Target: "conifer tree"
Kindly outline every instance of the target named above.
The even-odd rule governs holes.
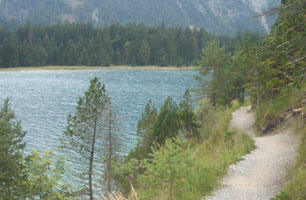
[[[21,173],[22,169],[23,152],[25,145],[23,141],[26,132],[22,130],[21,122],[17,120],[14,113],[10,108],[10,104],[8,99],[5,99],[3,106],[0,109],[0,199],[16,199],[20,194],[18,185],[24,178]]]
[[[222,92],[226,92],[223,87],[228,85],[223,83],[226,77],[224,77],[225,73],[225,69],[228,61],[228,56],[223,48],[219,48],[219,41],[214,40],[203,50],[203,54],[202,59],[200,63],[200,76],[195,77],[201,83],[201,89],[198,94],[204,96],[208,97],[213,105],[219,104],[224,101],[220,96]]]
[[[140,58],[139,58],[140,60],[140,64],[145,66],[149,63],[150,57],[150,49],[149,45],[146,41],[142,41],[141,46],[139,52],[140,56],[139,54]]]
[[[79,157],[82,165],[80,172],[81,178],[80,180],[86,195],[88,194],[89,199],[92,200],[99,189],[93,186],[99,182],[98,178],[103,174],[96,172],[102,169],[103,155],[103,146],[104,142],[103,139],[107,132],[108,121],[109,119],[108,109],[109,99],[106,93],[105,86],[100,83],[96,77],[90,81],[90,85],[84,96],[79,98],[78,104],[74,115],[69,115],[67,121],[67,127],[63,134],[64,134],[63,143],[64,141],[64,147],[69,148],[76,153],[77,157]]]

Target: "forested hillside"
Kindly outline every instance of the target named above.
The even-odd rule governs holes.
[[[238,34],[235,39],[211,36],[204,29],[199,30],[166,28],[162,26],[155,28],[133,25],[124,26],[114,25],[98,29],[86,24],[67,24],[42,27],[27,25],[15,32],[1,31],[2,57],[1,63],[11,61],[3,66],[16,66],[24,63],[28,65],[57,64],[86,64],[93,65],[108,61],[105,65],[112,63],[119,64],[163,64],[164,59],[171,64],[192,64],[203,48],[199,63],[200,67],[198,76],[199,86],[195,93],[199,100],[196,109],[190,91],[186,91],[183,99],[177,103],[170,96],[159,109],[149,100],[138,123],[137,130],[138,140],[136,146],[125,156],[112,156],[111,139],[106,141],[109,151],[105,160],[105,155],[94,156],[95,148],[103,134],[111,136],[113,130],[110,98],[107,97],[104,86],[95,78],[91,80],[90,85],[84,96],[79,98],[76,114],[67,116],[67,126],[63,136],[69,138],[64,144],[73,149],[78,156],[82,156],[86,159],[84,171],[79,171],[85,182],[80,189],[61,180],[62,175],[67,173],[63,166],[63,159],[55,159],[49,152],[42,156],[35,152],[30,155],[23,155],[25,133],[6,99],[0,111],[0,140],[2,149],[0,153],[1,162],[0,169],[0,197],[4,199],[48,199],[56,197],[58,199],[94,199],[95,195],[100,195],[99,190],[94,190],[93,185],[102,189],[102,181],[92,185],[93,163],[107,161],[108,166],[104,178],[108,186],[108,191],[119,192],[133,199],[177,199],[192,200],[204,198],[219,186],[218,180],[224,175],[231,164],[239,161],[241,157],[256,147],[249,137],[230,126],[232,112],[248,99],[255,113],[258,134],[263,134],[291,118],[292,130],[300,134],[302,138],[297,159],[288,176],[288,181],[280,194],[274,198],[279,200],[306,199],[306,157],[306,119],[305,115],[306,105],[306,39],[305,35],[306,25],[305,0],[283,0],[279,12],[279,17],[270,35],[258,41],[258,35],[248,34]],[[171,63],[171,52],[176,52],[175,62]],[[28,58],[35,59],[35,62],[23,60]],[[104,58],[95,63],[100,56]],[[198,50],[197,55],[191,50]],[[99,129],[98,125],[106,125]],[[150,58],[146,57],[150,51]],[[81,63],[67,63],[76,61]]]
[[[203,29],[177,28],[166,28],[164,24],[157,27],[150,27],[142,25],[130,24],[125,26],[117,24],[113,24],[102,28],[95,28],[90,24],[74,24],[66,23],[62,25],[51,25],[42,27],[38,25],[34,26],[28,24],[14,31],[9,31],[5,29],[0,29],[0,67],[31,66],[60,65],[67,65],[71,66],[76,65],[94,66],[125,65],[129,65],[133,66],[138,65],[156,65],[163,66],[174,65],[178,66],[187,65],[197,65],[203,48],[210,41],[214,39],[220,40],[220,45],[225,45],[227,53],[233,51],[235,45],[240,43],[244,40],[255,41],[262,37],[261,35],[252,33],[237,33],[235,38],[224,36],[214,36]]]
[[[11,22],[5,25],[11,26],[12,23],[19,24],[24,24],[28,21],[34,24],[47,25],[65,21],[74,22],[89,22],[97,26],[118,22],[122,24],[127,24],[132,22],[141,23],[148,25],[157,26],[164,21],[168,26],[184,27],[188,26],[199,27],[203,27],[211,33],[217,33],[234,35],[238,30],[246,31],[247,30],[257,32],[268,32],[270,27],[275,22],[275,17],[269,18],[264,17],[260,18],[253,18],[257,14],[277,6],[280,4],[280,0],[233,0],[229,1],[217,0],[168,0],[170,1],[157,0],[153,1],[149,0],[119,0],[115,1],[107,0],[105,1],[95,0],[18,0],[14,1],[8,0],[0,0],[0,17]]]

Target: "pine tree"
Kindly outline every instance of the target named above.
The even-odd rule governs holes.
[[[228,66],[228,56],[225,52],[224,48],[219,48],[219,41],[214,40],[203,50],[203,54],[202,59],[200,63],[200,76],[196,76],[196,78],[199,82],[201,86],[201,90],[198,90],[198,95],[208,97],[213,105],[219,104],[223,104],[228,101],[222,97],[223,94],[228,92],[227,88],[228,84],[226,84],[226,70]]]
[[[150,58],[150,53],[151,55],[150,48],[150,47],[148,43],[144,40],[143,40],[141,44],[141,46],[139,51],[139,55],[140,59],[139,57],[140,63],[138,64],[146,66],[147,65],[148,65]]]
[[[179,103],[179,117],[181,125],[181,129],[184,135],[189,138],[196,137],[198,137],[199,136],[198,125],[196,122],[197,120],[195,112],[193,110],[193,104],[190,92],[189,90],[186,90],[183,100]]]
[[[82,185],[88,195],[90,200],[94,199],[94,196],[97,195],[98,188],[94,188],[94,184],[98,184],[98,179],[101,174],[95,173],[101,169],[101,164],[103,161],[103,151],[104,137],[107,133],[107,129],[109,117],[108,110],[108,105],[109,99],[106,93],[105,86],[100,83],[96,77],[90,81],[90,85],[84,96],[79,98],[77,109],[74,115],[69,115],[68,117],[66,130],[63,132],[64,136],[63,140],[65,148],[69,148],[75,152],[81,160],[82,165],[80,172]]]
[[[173,138],[177,136],[178,136],[180,128],[180,121],[178,116],[179,110],[179,109],[175,101],[170,97],[168,97],[161,108],[156,120],[154,124],[154,142],[158,143],[159,145],[163,145],[168,138]]]
[[[26,132],[22,130],[21,122],[17,120],[14,113],[10,108],[10,104],[8,99],[5,99],[3,106],[0,110],[0,172],[0,199],[17,199],[20,193],[18,185],[24,178],[21,174],[22,168],[23,152],[25,145],[23,141]]]

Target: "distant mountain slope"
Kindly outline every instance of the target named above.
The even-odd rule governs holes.
[[[257,13],[279,5],[281,0],[102,0],[13,0],[0,0],[0,17],[9,20],[18,21],[22,23],[29,21],[32,23],[38,23],[43,25],[65,21],[76,22],[83,21],[92,23],[98,26],[115,22],[126,24],[131,22],[142,23],[149,25],[159,25],[163,20],[167,25],[174,26],[186,26],[203,27],[213,33],[219,33],[232,34],[239,30],[244,30],[268,32],[270,26],[274,21],[274,19],[267,20],[264,18],[252,18]]]

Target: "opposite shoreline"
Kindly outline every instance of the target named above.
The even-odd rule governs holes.
[[[108,67],[96,66],[52,66],[32,67],[14,67],[4,68],[0,68],[0,71],[40,71],[47,70],[45,71],[60,70],[100,70],[98,69],[105,70],[112,70],[116,69],[121,70],[195,70],[200,68],[195,66],[191,66],[185,67],[187,66],[182,67],[170,66],[163,67],[157,66],[134,66],[136,67],[129,66],[125,66],[121,65],[123,66],[112,66]]]

